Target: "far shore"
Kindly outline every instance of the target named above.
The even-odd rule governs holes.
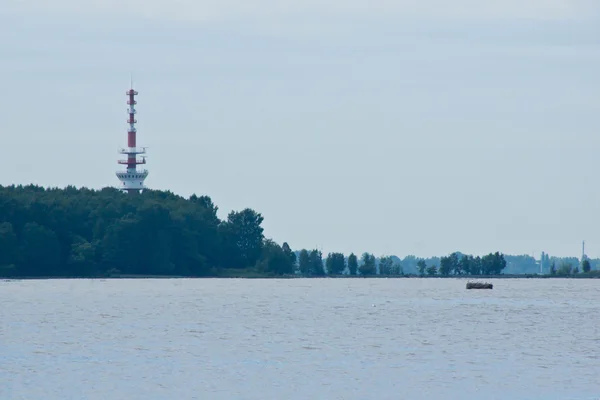
[[[249,271],[242,273],[232,273],[215,276],[203,276],[153,275],[114,274],[109,276],[91,276],[86,277],[74,276],[29,277],[4,277],[0,279],[4,281],[21,280],[54,280],[77,279],[102,280],[109,279],[450,279],[473,280],[515,279],[600,279],[600,273],[568,275],[561,275],[513,274],[489,275],[485,276],[481,275],[453,275],[443,276],[437,275],[433,276],[405,275],[379,275],[363,276],[349,275],[327,276],[311,276],[293,275],[275,276],[256,273]]]

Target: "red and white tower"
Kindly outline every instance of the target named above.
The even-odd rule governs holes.
[[[148,175],[148,171],[144,169],[137,169],[137,165],[146,164],[144,155],[139,160],[136,156],[146,154],[146,148],[137,148],[136,137],[136,130],[135,125],[137,121],[135,118],[136,111],[135,106],[137,104],[135,97],[139,93],[132,88],[125,93],[130,99],[126,102],[129,106],[128,112],[129,114],[128,124],[129,122],[128,137],[128,147],[120,149],[118,153],[127,155],[127,159],[118,161],[119,164],[128,166],[126,171],[120,171],[115,174],[122,183],[121,189],[131,194],[136,194],[145,188],[144,181]]]

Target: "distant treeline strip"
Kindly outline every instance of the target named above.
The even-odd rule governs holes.
[[[27,186],[0,186],[0,277],[83,277],[118,276],[278,276],[403,275],[408,274],[433,275],[498,275],[507,267],[505,256],[497,252],[483,257],[476,257],[455,253],[430,262],[410,256],[402,260],[392,256],[377,258],[368,252],[359,257],[353,254],[330,253],[325,259],[319,250],[293,251],[287,243],[280,245],[264,236],[261,214],[251,209],[230,212],[225,220],[218,219],[217,208],[209,197],[193,195],[187,199],[167,191],[148,190],[138,195],[128,195],[111,188],[97,190],[69,187],[62,189]]]

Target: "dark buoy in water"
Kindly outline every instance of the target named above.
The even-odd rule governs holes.
[[[466,286],[466,289],[493,289],[493,285],[492,283],[472,282],[468,282]]]

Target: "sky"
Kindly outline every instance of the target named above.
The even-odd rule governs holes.
[[[509,254],[579,256],[584,239],[588,256],[600,257],[600,165],[597,161],[600,137],[600,3],[595,0],[328,0],[280,1],[270,0],[105,0],[101,2],[66,0],[0,0],[0,183],[101,188],[117,185],[117,149],[126,145],[127,96],[131,73],[138,95],[138,145],[149,147],[147,187],[184,195],[209,195],[218,206],[222,219],[231,211],[251,207],[264,215],[265,235],[296,248],[388,255],[440,256],[456,251],[478,255],[499,251]]]

